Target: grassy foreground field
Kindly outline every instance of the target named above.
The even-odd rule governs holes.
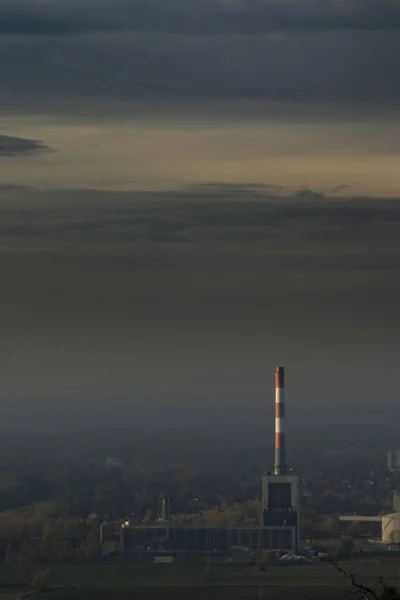
[[[122,600],[129,598],[146,598],[150,600],[168,597],[178,600],[182,599],[199,600],[207,599],[224,600],[228,597],[232,600],[241,600],[257,598],[289,600],[295,592],[296,599],[312,600],[317,597],[339,598],[349,584],[346,578],[331,565],[326,563],[281,567],[271,566],[265,571],[257,571],[248,564],[232,563],[214,561],[208,568],[205,562],[162,564],[146,563],[142,564],[56,565],[51,566],[53,584],[69,585],[74,584],[80,587],[35,595],[37,600],[58,598],[60,600],[104,600],[111,597],[115,600]],[[352,564],[356,579],[372,587],[377,584],[381,575],[389,585],[400,585],[400,559],[385,558],[380,560],[358,561]],[[0,568],[0,582],[17,583],[17,572],[3,564]],[[0,600],[16,598],[17,594],[4,589],[4,596],[0,593]],[[350,567],[350,563],[340,563],[346,569]]]
[[[67,584],[87,584],[104,585],[111,584],[116,587],[155,586],[186,586],[206,584],[221,585],[261,585],[281,586],[285,585],[296,586],[329,586],[346,585],[346,578],[330,564],[322,563],[294,566],[269,566],[266,571],[256,571],[248,564],[215,562],[210,564],[210,569],[207,569],[206,563],[177,563],[171,564],[120,564],[95,566],[85,565],[62,565],[52,567],[52,579],[54,583]],[[365,583],[374,584],[381,576],[389,583],[400,582],[400,559],[379,561],[375,560],[352,562],[354,572],[357,578]],[[340,563],[346,569],[350,567],[350,563]]]
[[[346,600],[343,587],[332,591],[332,588],[303,588],[299,589],[292,587],[279,588],[267,587],[262,588],[254,587],[195,587],[189,588],[185,587],[175,588],[169,587],[124,589],[118,590],[107,588],[84,590],[74,593],[47,594],[35,597],[35,600],[106,600],[110,599],[115,600],[318,600]]]

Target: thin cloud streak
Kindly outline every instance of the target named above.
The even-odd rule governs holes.
[[[0,135],[0,157],[9,157],[34,154],[50,151],[50,148],[40,141],[4,135]]]
[[[28,158],[21,169],[21,156],[4,157],[0,164],[0,178],[9,184],[51,189],[64,188],[87,188],[123,190],[177,190],[184,186],[211,182],[240,184],[244,181],[263,186],[270,183],[292,189],[311,188],[320,193],[346,184],[353,195],[398,195],[398,169],[400,149],[399,123],[377,119],[350,124],[346,122],[277,123],[272,120],[261,123],[214,121],[177,120],[173,122],[160,118],[155,122],[141,122],[140,118],[125,120],[100,119],[87,124],[83,119],[65,119],[58,123],[53,117],[9,118],[10,131],[14,136],[35,139],[42,137],[47,145],[58,150],[52,154],[42,153]]]

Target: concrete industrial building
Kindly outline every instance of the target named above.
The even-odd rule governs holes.
[[[392,504],[393,512],[399,512],[400,514],[400,493],[397,489],[393,494],[393,499]]]
[[[167,524],[170,520],[170,502],[169,497],[164,494],[160,497],[159,506],[159,507],[157,519],[157,523],[163,524]]]
[[[395,473],[399,473],[400,471],[400,450],[389,450],[387,453],[387,469],[392,472]]]
[[[273,472],[269,472],[262,477],[262,491],[263,505],[260,527],[177,527],[169,524],[169,505],[164,504],[160,521],[157,525],[147,526],[132,526],[125,524],[121,531],[121,547],[126,552],[160,551],[192,553],[226,552],[242,548],[283,552],[296,552],[299,546],[300,537],[299,526],[299,506],[300,502],[299,477],[287,468],[284,423],[284,367],[277,367],[275,377],[275,455]]]
[[[346,515],[338,517],[339,521],[344,522],[353,522],[368,523],[381,522],[381,540],[383,544],[400,545],[400,492],[396,490],[393,494],[392,509],[392,513],[382,515],[361,516],[363,515]]]
[[[388,544],[400,544],[400,512],[394,512],[381,517],[382,523],[382,542]]]
[[[155,525],[153,526],[123,526],[121,533],[121,546],[125,552],[176,552],[188,554],[211,553],[224,553],[245,548],[255,550],[293,551],[296,543],[294,527],[199,527],[163,526]]]

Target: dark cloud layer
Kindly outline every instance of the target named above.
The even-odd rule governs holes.
[[[0,157],[9,157],[23,155],[29,155],[51,150],[43,142],[35,140],[16,137],[12,136],[0,135]]]
[[[342,111],[346,106],[359,111],[367,107],[375,111],[398,110],[400,98],[399,60],[400,52],[400,4],[395,0],[332,0],[324,2],[316,0],[176,0],[169,2],[162,0],[57,0],[3,0],[0,4],[0,74],[3,81],[1,107],[8,110],[78,113],[92,115],[99,113],[118,114],[123,103],[123,111],[131,114],[152,104],[157,109],[175,101],[181,108],[196,102],[201,108],[206,102],[237,103],[243,100],[258,100],[266,113],[265,103],[311,104],[314,111],[325,104]],[[254,111],[248,108],[246,118]]]
[[[84,32],[122,30],[197,33],[256,33],[284,31],[296,32],[330,30],[373,30],[398,29],[400,25],[400,6],[396,0],[332,0],[325,2],[314,0],[231,0],[175,0],[168,2],[161,0],[148,0],[144,2],[139,0],[77,0],[56,2],[31,0],[3,0],[0,9],[0,32],[8,34],[58,35]]]
[[[136,251],[138,241],[151,244],[140,248],[150,249],[160,243],[178,244],[177,251],[182,241],[201,250],[223,251],[232,244],[232,252],[283,254],[295,263],[297,254],[308,253],[314,247],[325,256],[356,251],[359,260],[366,259],[365,268],[377,259],[377,255],[391,249],[385,260],[391,268],[396,267],[400,245],[396,243],[400,218],[400,199],[348,198],[333,199],[328,195],[304,188],[288,193],[282,185],[229,184],[210,183],[187,187],[187,191],[158,193],[152,192],[134,192],[124,193],[76,191],[26,192],[29,202],[21,200],[16,205],[14,195],[10,201],[3,200],[0,227],[0,238],[3,246],[22,250],[26,247],[51,250],[59,247],[81,252],[91,248],[101,253],[105,247],[111,252]],[[369,243],[374,246],[374,256],[370,256]],[[392,254],[392,243],[396,252]]]
[[[148,106],[156,112],[172,102],[178,103],[182,114],[190,103],[197,103],[197,111],[202,113],[204,104],[210,102],[237,103],[242,100],[256,100],[263,103],[257,110],[260,119],[269,111],[266,103],[289,103],[288,113],[296,105],[307,103],[318,105],[328,104],[339,110],[350,105],[358,111],[369,106],[381,112],[390,108],[397,110],[400,97],[400,80],[397,75],[399,69],[400,37],[396,32],[371,32],[356,31],[298,36],[188,36],[150,33],[109,35],[104,34],[69,37],[40,38],[0,37],[0,75],[7,84],[2,91],[2,106],[10,110],[23,107],[25,111],[39,110],[53,112],[59,107],[68,114],[82,110],[89,119],[96,114],[121,114],[119,103],[124,102],[123,113],[139,114]],[[233,110],[222,105],[218,112],[221,119],[229,118]],[[252,106],[242,111],[245,118],[252,114]],[[311,119],[318,111],[314,106],[310,110]]]
[[[17,184],[13,184],[1,183],[0,186],[0,193],[5,192],[11,192],[15,191],[15,192],[23,190],[27,190],[31,189],[27,186]]]

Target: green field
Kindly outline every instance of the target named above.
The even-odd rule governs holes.
[[[237,587],[223,586],[225,587],[198,587],[188,588],[184,587],[176,588],[149,588],[121,589],[117,591],[113,588],[82,590],[76,592],[47,594],[36,596],[34,600],[109,600],[188,600],[318,600],[347,600],[342,589],[332,590],[332,588],[303,588],[299,589],[292,587],[279,588]]]
[[[221,584],[245,585],[258,584],[277,586],[284,585],[306,586],[346,585],[346,578],[331,565],[326,563],[283,567],[277,566],[267,567],[267,571],[256,571],[248,564],[215,562],[210,564],[210,572],[207,573],[206,563],[178,563],[172,564],[122,564],[94,566],[84,565],[56,566],[52,567],[52,578],[54,583],[67,584],[85,584],[106,585],[111,583],[116,587],[147,586],[186,586],[212,583],[216,585]],[[391,584],[400,580],[400,560],[394,560],[353,562],[353,570],[357,578],[366,583],[373,583],[378,580],[380,575]],[[345,569],[350,567],[350,563],[341,563]]]
[[[213,561],[208,568],[206,562],[178,562],[171,564],[155,564],[148,562],[142,564],[54,565],[50,567],[52,574],[51,579],[53,585],[78,585],[75,589],[62,590],[35,596],[38,599],[80,600],[86,598],[96,600],[104,600],[111,597],[115,600],[122,600],[129,597],[155,599],[168,596],[178,600],[185,598],[192,600],[207,598],[218,600],[226,599],[229,589],[229,598],[236,600],[256,598],[277,598],[288,599],[296,590],[296,598],[311,599],[317,597],[340,597],[348,585],[346,578],[331,565],[326,563],[294,566],[269,566],[266,571],[257,571],[250,565],[231,562]],[[390,585],[400,586],[400,560],[387,558],[379,560],[357,561],[352,564],[356,579],[372,587],[378,583],[380,575]],[[2,564],[0,570],[0,583],[19,583],[18,570]],[[4,589],[4,595],[0,590],[0,600],[16,598],[17,594]],[[346,569],[350,567],[350,563],[340,563]]]

